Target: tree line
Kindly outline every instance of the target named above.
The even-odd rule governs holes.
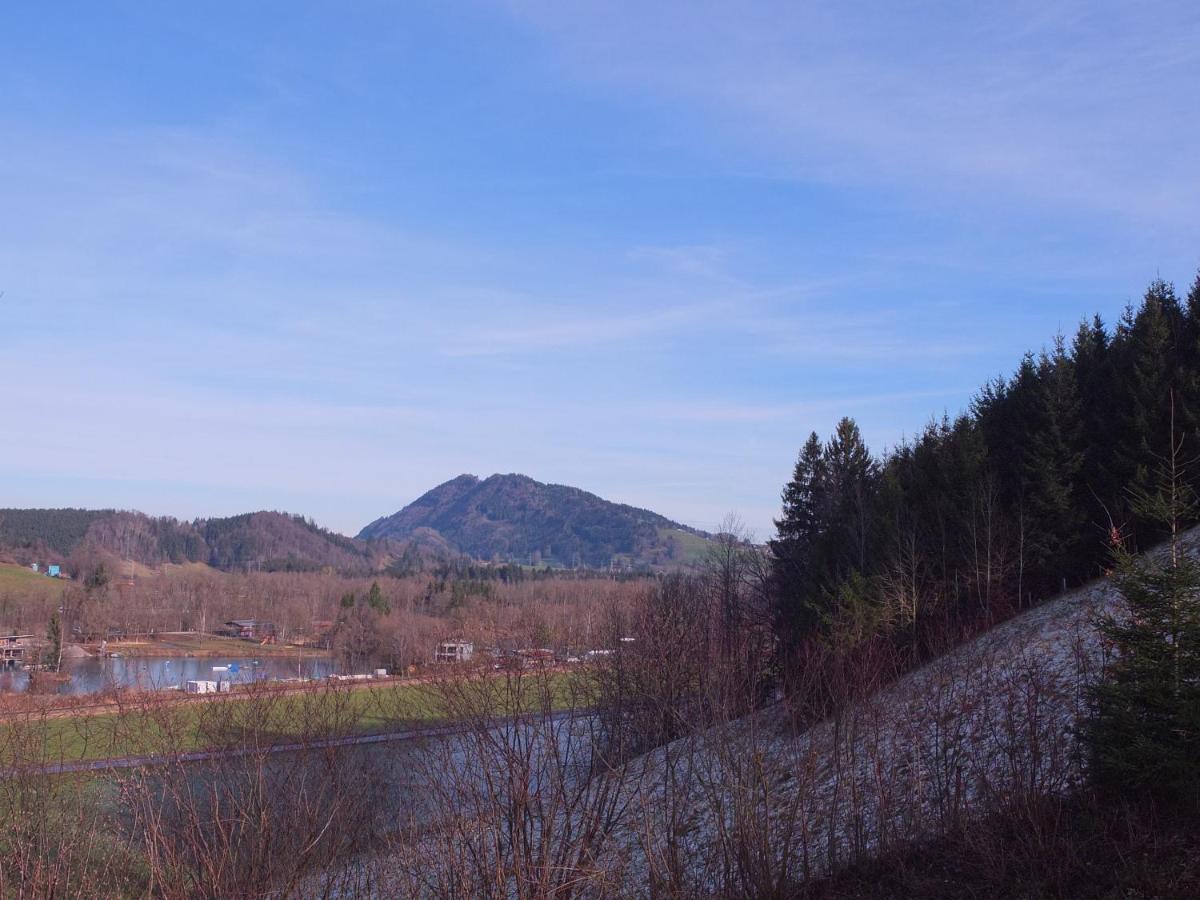
[[[1166,280],[1154,279],[1138,306],[1128,305],[1112,329],[1097,315],[1083,322],[1070,340],[1060,334],[1041,353],[1025,353],[1013,373],[985,383],[961,415],[932,420],[918,436],[877,457],[869,451],[854,420],[844,417],[826,442],[814,432],[801,449],[792,476],[784,488],[776,538],[769,543],[776,628],[784,655],[794,656],[808,639],[836,633],[850,642],[881,633],[915,641],[924,622],[967,616],[999,615],[1095,577],[1109,568],[1114,536],[1131,549],[1148,547],[1165,537],[1162,524],[1140,512],[1133,498],[1148,491],[1176,436],[1182,437],[1185,455],[1196,456],[1200,418],[1200,279],[1198,275],[1184,299]]]
[[[132,511],[65,509],[0,509],[0,553],[18,562],[66,562],[70,567],[73,555],[103,553],[156,568],[164,564],[202,563],[225,571],[248,571],[315,572],[329,568],[352,575],[363,575],[379,570],[397,548],[355,540],[330,531],[300,515],[263,511],[226,517],[183,521],[170,517],[154,517]]]

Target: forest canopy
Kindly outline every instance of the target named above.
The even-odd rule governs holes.
[[[882,631],[911,635],[921,621],[1022,606],[1101,574],[1110,564],[1113,541],[1146,549],[1162,537],[1162,525],[1140,515],[1130,499],[1146,489],[1174,441],[1182,440],[1185,458],[1200,455],[1200,275],[1182,300],[1170,282],[1151,281],[1139,306],[1129,305],[1112,329],[1098,315],[1081,323],[1073,336],[1058,335],[1039,353],[1026,352],[1011,375],[987,382],[960,416],[932,420],[917,437],[876,458],[869,451],[854,420],[844,418],[827,441],[812,433],[799,454],[792,477],[783,490],[783,508],[770,549],[777,629],[784,647],[794,648],[809,636],[838,630],[859,636]]]

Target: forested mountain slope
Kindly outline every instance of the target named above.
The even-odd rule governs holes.
[[[1114,536],[1132,548],[1153,546],[1165,536],[1163,525],[1138,505],[1137,498],[1156,488],[1175,446],[1181,488],[1200,490],[1200,468],[1194,462],[1200,449],[1200,280],[1198,276],[1183,299],[1167,281],[1153,280],[1138,306],[1130,305],[1111,329],[1097,316],[1080,324],[1072,337],[1055,337],[1040,353],[1026,353],[1011,375],[986,382],[960,416],[935,418],[914,438],[877,457],[868,450],[853,419],[843,419],[825,442],[814,432],[800,450],[771,545],[778,632],[785,650],[795,653],[813,633],[844,628],[894,631],[899,641],[910,640],[924,620],[1007,606],[1026,606],[1093,578],[1109,567]],[[1183,516],[1186,525],[1200,521],[1195,508]]]
[[[479,559],[525,562],[554,562],[566,566],[606,567],[613,561],[633,564],[670,566],[689,563],[702,553],[708,536],[647,510],[608,501],[578,488],[542,483],[520,474],[494,475],[482,480],[473,475],[462,475],[436,487],[396,513],[372,522],[359,533],[359,539],[405,539],[421,528],[433,530],[461,552]]]
[[[332,532],[301,516],[269,511],[187,521],[120,510],[49,509],[0,509],[0,551],[22,563],[63,561],[78,553],[100,553],[154,567],[167,563],[200,562],[221,570],[302,571],[328,568],[348,574],[366,574],[389,567],[410,572],[428,563],[461,561],[462,557],[572,567],[673,568],[698,562],[709,546],[708,536],[650,511],[607,501],[577,488],[544,484],[522,475],[496,475],[483,480],[465,474],[432,490],[402,510],[368,525],[356,539]]]
[[[76,553],[101,553],[153,567],[168,563],[200,562],[222,570],[313,570],[327,567],[350,574],[364,574],[379,569],[396,547],[371,545],[329,531],[300,516],[264,511],[228,517],[182,521],[169,517],[153,517],[130,511],[63,509],[0,509],[0,547],[22,562],[64,560]]]

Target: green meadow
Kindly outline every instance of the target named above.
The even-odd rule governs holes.
[[[585,676],[558,673],[536,674],[516,678],[478,677],[443,684],[413,683],[370,686],[322,685],[297,693],[263,690],[252,693],[199,698],[153,697],[112,712],[32,715],[12,718],[0,725],[0,765],[42,765],[147,756],[162,756],[202,750],[251,747],[389,732],[476,716],[503,716],[589,705],[592,685]]]

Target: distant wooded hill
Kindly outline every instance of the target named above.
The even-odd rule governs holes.
[[[437,533],[453,548],[478,559],[572,567],[673,567],[695,563],[708,547],[710,537],[648,510],[608,501],[578,488],[542,483],[520,474],[494,475],[483,480],[467,473],[438,486],[399,511],[365,526],[358,537],[364,540],[404,540],[421,531]]]
[[[328,567],[351,574],[365,574],[383,567],[399,548],[374,545],[328,531],[302,516],[263,511],[228,517],[182,521],[169,517],[152,517],[136,512],[108,510],[56,509],[0,509],[0,547],[36,562],[67,558],[80,551],[99,551],[149,566],[171,563],[200,562],[222,570],[305,571]]]
[[[200,562],[225,571],[308,571],[328,568],[355,576],[389,569],[398,575],[434,564],[462,562],[462,558],[572,567],[606,568],[615,563],[619,569],[672,568],[694,564],[708,548],[708,536],[649,511],[607,501],[576,488],[543,484],[521,475],[496,475],[484,480],[466,474],[436,488],[402,510],[367,526],[356,539],[326,530],[303,516],[268,511],[189,521],[118,510],[52,509],[0,509],[0,550],[20,563],[62,561],[80,553],[99,552],[152,567],[170,563]]]

